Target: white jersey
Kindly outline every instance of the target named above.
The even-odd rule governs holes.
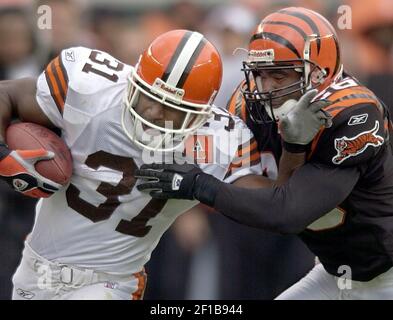
[[[177,200],[153,200],[148,194],[139,192],[135,186],[134,171],[144,163],[144,151],[131,142],[124,132],[121,125],[122,101],[127,85],[127,78],[133,66],[123,64],[104,52],[79,47],[64,50],[48,66],[37,80],[37,100],[44,113],[62,132],[62,137],[71,151],[73,159],[73,175],[69,184],[49,198],[40,200],[37,205],[35,225],[27,241],[38,254],[49,260],[104,272],[128,275],[141,270],[150,257],[160,238],[179,215],[197,204],[197,201]],[[214,106],[214,115],[196,134],[187,140],[184,156],[198,163],[202,170],[228,182],[249,174],[261,174],[257,145],[251,133],[239,118],[234,117]]]

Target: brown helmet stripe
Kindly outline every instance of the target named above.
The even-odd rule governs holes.
[[[283,37],[277,34],[268,32],[262,32],[253,35],[250,41],[250,43],[254,41],[254,40],[263,39],[268,39],[278,43],[286,47],[290,50],[300,59],[301,59],[301,57],[299,53],[293,44]]]
[[[207,42],[205,38],[203,38],[198,45],[186,66],[178,82],[177,86],[178,88],[182,88],[190,72],[201,52],[205,46]]]
[[[192,33],[191,31],[187,31],[183,36],[178,45],[162,77],[160,78],[165,82],[166,82],[174,67],[178,59],[180,54],[183,50],[189,38],[191,37]]]

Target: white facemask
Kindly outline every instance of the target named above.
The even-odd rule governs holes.
[[[163,152],[177,150],[186,139],[205,123],[211,114],[211,105],[207,104],[203,105],[186,102],[181,100],[177,101],[176,98],[160,88],[150,86],[146,83],[133,71],[128,79],[128,88],[124,100],[124,107],[122,115],[122,125],[125,132],[132,142],[141,147],[153,151],[159,151]],[[185,116],[182,124],[179,129],[174,129],[171,122],[166,122],[164,127],[159,126],[145,119],[135,111],[135,109],[140,93],[160,103],[166,108],[172,108],[184,112]]]

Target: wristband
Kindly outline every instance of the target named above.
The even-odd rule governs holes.
[[[193,187],[193,194],[194,198],[207,205],[214,208],[214,202],[220,186],[222,182],[209,174],[201,173],[196,178]]]
[[[304,153],[308,151],[309,147],[309,145],[305,145],[290,143],[283,141],[283,148],[287,151],[291,153]]]

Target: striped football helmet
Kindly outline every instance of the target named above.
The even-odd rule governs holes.
[[[125,108],[123,114],[123,128],[131,140],[142,148],[155,151],[170,151],[178,148],[187,137],[203,125],[210,116],[213,101],[221,85],[222,73],[222,64],[220,56],[215,47],[200,33],[186,30],[173,30],[162,35],[155,39],[140,57],[137,64],[129,76],[127,94],[124,99]],[[184,119],[180,128],[174,128],[169,125],[159,126],[144,118],[136,112],[135,107],[140,93],[159,102],[166,108],[171,108],[184,112]],[[147,128],[159,132],[153,143],[146,134]],[[127,112],[131,115],[132,125],[127,125],[124,120]]]
[[[256,123],[265,123],[279,120],[280,117],[275,115],[283,116],[290,110],[284,110],[288,104],[284,103],[278,108],[273,108],[274,101],[297,92],[303,93],[308,90],[315,88],[321,91],[339,78],[342,73],[342,66],[338,39],[334,28],[323,16],[309,9],[298,7],[289,7],[271,14],[262,20],[255,30],[249,42],[248,59],[242,63],[246,80],[242,88],[243,95],[247,103],[247,107],[251,117]],[[278,69],[291,69],[299,73],[300,77],[299,81],[271,90],[267,90],[262,87],[262,81],[258,80],[262,71],[270,71]]]

